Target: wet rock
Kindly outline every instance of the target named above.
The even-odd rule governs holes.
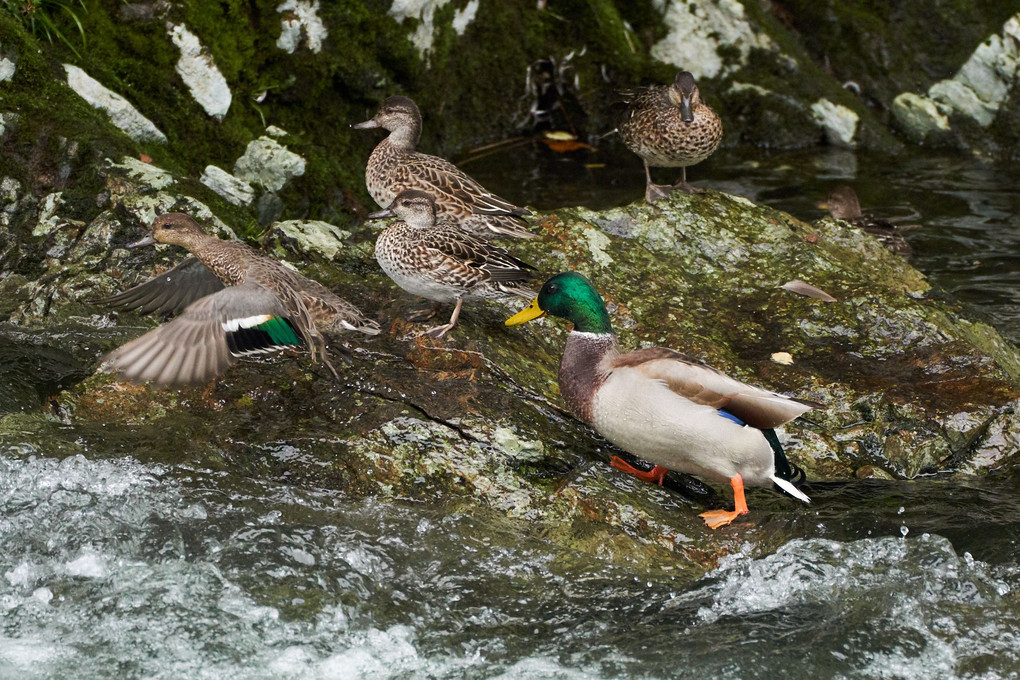
[[[17,113],[0,113],[0,139],[1,141],[8,131],[16,124],[20,117]]]
[[[403,24],[408,18],[418,20],[414,31],[410,38],[420,56],[427,61],[434,42],[438,27],[436,21],[436,12],[448,4],[450,0],[410,0],[403,2],[393,2],[389,10],[389,15]],[[479,5],[478,0],[472,0],[462,9],[455,10],[452,25],[458,35],[462,35],[468,24],[473,20]]]
[[[138,184],[157,191],[170,187],[175,181],[171,173],[150,163],[146,163],[132,157],[123,157],[119,161],[110,163],[111,167],[124,171],[125,176]]]
[[[287,240],[290,248],[300,253],[315,253],[328,260],[333,260],[345,246],[344,241],[350,237],[350,233],[326,222],[314,220],[289,220],[272,224],[270,239]]]
[[[709,0],[704,2],[677,1],[658,4],[663,11],[663,24],[669,33],[652,47],[651,54],[654,58],[683,70],[688,70],[697,78],[714,78],[736,70],[739,66],[746,65],[753,50],[778,51],[778,47],[769,35],[750,22],[741,3],[733,0]]]
[[[1016,14],[1003,26],[1001,35],[993,35],[980,45],[952,79],[940,81],[929,88],[928,93],[930,98],[986,127],[993,121],[1000,107],[1009,98],[1020,69],[1020,14]]]
[[[833,103],[823,98],[812,104],[811,109],[814,119],[825,131],[827,141],[834,146],[849,148],[856,148],[856,143],[855,139],[859,117],[855,112],[847,107]]]
[[[912,141],[921,142],[928,140],[930,136],[950,132],[950,126],[948,116],[948,111],[942,111],[930,98],[907,92],[899,95],[893,101],[892,113],[896,122],[900,128]]]
[[[13,52],[9,50],[5,50],[0,42],[0,82],[4,82],[12,80],[16,71],[17,59],[17,55]]]
[[[1009,19],[1002,28],[1001,34],[992,35],[978,47],[953,77],[936,82],[928,90],[926,95],[903,93],[894,99],[892,112],[900,128],[913,140],[942,142],[953,139],[951,120],[952,115],[968,119],[981,128],[989,127],[1009,100],[1020,72],[1020,13]]]
[[[414,337],[422,327],[403,320],[422,303],[396,291],[372,260],[371,242],[322,221],[286,221],[273,225],[265,244],[276,256],[297,263],[382,320],[388,332],[373,338],[343,336],[332,340],[349,355],[338,383],[302,353],[241,362],[213,385],[158,391],[120,384],[99,372],[55,399],[64,418],[78,429],[181,432],[159,440],[169,456],[195,445],[242,474],[271,477],[363,495],[482,508],[511,520],[527,522],[552,540],[613,560],[674,561],[691,577],[703,573],[735,537],[706,531],[696,512],[731,502],[671,474],[666,489],[636,482],[604,464],[617,451],[563,411],[555,379],[565,336],[563,325],[547,321],[509,330],[501,323],[518,305],[471,303],[448,341]],[[535,241],[515,245],[515,251],[548,273],[569,268],[582,270],[600,287],[624,346],[667,345],[753,383],[826,404],[780,431],[790,456],[813,480],[904,477],[957,470],[978,471],[1010,462],[1020,433],[1015,413],[1020,365],[1016,350],[987,327],[960,320],[960,310],[947,302],[924,299],[925,279],[868,235],[826,219],[813,226],[731,195],[712,192],[601,211],[566,209],[538,216]],[[41,201],[32,239],[40,241],[38,280],[4,278],[1,312],[28,328],[76,328],[71,355],[95,366],[101,355],[160,320],[111,314],[91,302],[177,263],[183,253],[173,247],[128,251],[115,247],[145,228],[157,208],[189,209],[209,224],[217,224],[208,208],[184,193],[143,185],[134,167],[124,163],[107,165],[111,209],[87,223],[72,220],[57,194]],[[752,518],[766,512],[774,529],[812,512],[765,491],[751,491]],[[834,303],[793,295],[779,286],[795,278],[806,278],[838,298]],[[791,366],[772,361],[776,351],[797,357]],[[20,427],[14,414],[3,427]]]

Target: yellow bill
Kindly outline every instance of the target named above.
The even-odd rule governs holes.
[[[537,298],[530,303],[530,305],[505,321],[505,325],[510,326],[524,323],[546,315],[546,312],[540,309]]]

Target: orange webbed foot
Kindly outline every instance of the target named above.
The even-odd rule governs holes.
[[[735,519],[743,514],[747,514],[746,510],[742,511],[734,510],[730,511],[726,510],[715,510],[703,512],[699,515],[706,523],[710,528],[715,529],[728,525]]]
[[[610,459],[610,465],[615,468],[632,475],[638,479],[643,481],[662,485],[665,478],[669,470],[661,466],[655,466],[652,470],[646,471],[637,469],[618,456],[612,456]]]
[[[723,510],[713,510],[702,513],[698,516],[703,518],[710,528],[716,529],[729,524],[740,515],[747,514],[748,512],[741,475],[737,474],[730,478],[730,482],[734,495],[734,503],[735,507],[733,511]]]

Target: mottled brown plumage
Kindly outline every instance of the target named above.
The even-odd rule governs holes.
[[[353,329],[370,335],[379,333],[379,326],[352,305],[317,282],[307,278],[238,241],[226,241],[205,233],[194,219],[180,212],[156,217],[151,236],[132,245],[139,246],[160,242],[182,246],[194,254],[175,268],[105,301],[113,306],[147,312],[182,312],[178,317],[115,350],[105,357],[104,364],[132,382],[152,381],[157,384],[205,382],[221,373],[240,356],[271,350],[298,343],[277,340],[257,328],[271,319],[280,319],[284,335],[307,346],[314,360],[320,357],[335,374],[325,352],[324,335]]]
[[[828,197],[827,204],[830,214],[835,219],[842,220],[874,236],[890,250],[904,257],[910,257],[913,252],[911,247],[901,232],[919,227],[919,225],[906,225],[898,226],[887,221],[863,214],[857,194],[852,187],[843,185],[833,190]]]
[[[531,213],[491,193],[447,160],[415,151],[421,132],[422,119],[416,104],[407,97],[393,96],[386,99],[373,119],[352,126],[356,129],[384,128],[391,133],[374,148],[366,167],[366,186],[375,201],[384,209],[389,207],[400,192],[407,190],[425,191],[435,199],[437,215],[453,217],[463,230],[476,235],[499,236],[506,235],[529,239],[535,236],[522,226],[522,217]]]
[[[470,235],[446,222],[437,223],[435,202],[430,195],[422,191],[408,190],[400,193],[388,209],[372,214],[370,218],[396,216],[400,220],[389,225],[378,237],[375,247],[375,257],[389,277],[406,291],[440,303],[455,303],[455,308],[449,323],[425,332],[440,338],[456,325],[464,298],[497,298],[512,294],[530,298],[535,293],[524,285],[534,268],[511,255],[503,249]]]
[[[722,135],[722,123],[717,114],[701,100],[699,91],[691,74],[687,72],[680,72],[673,83],[667,86],[653,86],[623,93],[629,105],[618,128],[624,143],[644,161],[646,176],[646,200],[650,203],[667,195],[673,190],[695,193],[701,192],[686,182],[686,167],[700,162],[712,154],[719,145]],[[649,166],[683,168],[681,177],[673,187],[652,184]]]

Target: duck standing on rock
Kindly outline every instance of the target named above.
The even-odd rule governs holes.
[[[563,352],[559,373],[560,392],[569,409],[614,444],[656,465],[650,472],[639,471],[614,455],[610,464],[645,481],[662,483],[669,469],[730,483],[734,494],[735,510],[711,510],[700,515],[712,529],[729,524],[737,517],[748,512],[743,486],[775,486],[806,503],[810,500],[792,482],[804,472],[789,463],[773,429],[818,406],[742,383],[671,349],[656,347],[621,353],[602,297],[585,277],[575,272],[562,272],[547,281],[532,304],[505,322],[513,326],[551,313],[574,323]]]
[[[643,159],[646,175],[646,201],[651,204],[676,189],[690,194],[704,192],[686,183],[686,167],[699,163],[709,157],[717,149],[722,137],[722,124],[718,115],[701,100],[699,90],[691,73],[683,71],[676,76],[674,83],[667,86],[652,86],[622,93],[628,105],[618,131],[627,147]],[[654,185],[651,179],[649,166],[666,167],[681,167],[682,176],[675,185]]]
[[[389,208],[369,215],[370,220],[396,216],[400,220],[391,224],[380,234],[375,245],[375,257],[387,275],[404,290],[439,303],[456,303],[448,324],[429,329],[426,334],[441,338],[457,324],[464,298],[499,298],[511,294],[527,298],[533,298],[536,293],[525,285],[534,267],[514,257],[504,250],[471,235],[449,224],[436,222],[436,204],[431,195],[418,190],[404,190],[396,197]]]
[[[159,242],[182,246],[194,254],[172,269],[104,301],[112,306],[149,312],[182,312],[175,319],[116,349],[104,357],[104,365],[131,382],[151,381],[158,385],[206,382],[223,372],[240,357],[306,344],[314,362],[319,356],[336,377],[336,372],[327,357],[323,335],[354,330],[371,336],[379,333],[378,323],[316,281],[307,278],[241,242],[223,240],[205,233],[194,219],[183,213],[168,213],[155,218],[151,235],[127,247],[138,247]]]
[[[384,100],[374,118],[352,126],[356,129],[384,128],[391,133],[373,149],[366,167],[366,183],[369,193],[382,209],[388,208],[399,193],[405,190],[420,190],[434,196],[437,215],[453,217],[463,230],[478,236],[512,236],[520,238],[531,238],[536,236],[522,226],[523,216],[532,214],[528,210],[514,205],[490,192],[447,160],[415,151],[422,130],[422,118],[417,106],[409,97],[392,96]]]
[[[891,251],[909,259],[913,252],[912,248],[901,233],[916,228],[920,225],[905,225],[899,226],[887,221],[863,214],[857,194],[852,187],[844,185],[836,188],[829,194],[826,205],[831,216],[835,219],[844,221],[874,236]]]

